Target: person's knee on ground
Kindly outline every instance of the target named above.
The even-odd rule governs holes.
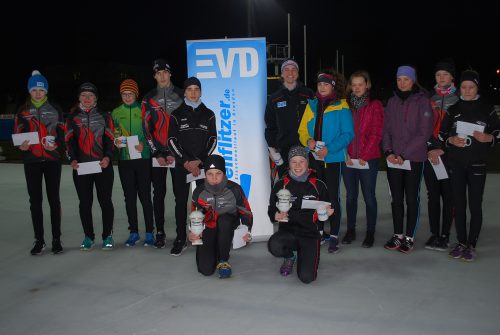
[[[292,233],[284,231],[278,231],[272,235],[268,241],[268,250],[273,256],[278,257],[282,257],[289,258],[294,256],[293,251],[297,249],[296,247],[296,243],[294,235]]]

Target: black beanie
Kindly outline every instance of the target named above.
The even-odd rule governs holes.
[[[216,169],[221,170],[224,174],[226,173],[225,162],[224,158],[222,156],[215,154],[208,156],[204,163],[204,166],[205,172],[210,169]]]
[[[194,77],[190,77],[184,81],[184,90],[188,87],[192,85],[195,85],[199,87],[201,91],[201,83],[198,78]]]
[[[479,89],[479,75],[476,71],[470,70],[466,70],[462,72],[460,79],[460,84],[465,81],[470,81],[474,82],[477,86]]]
[[[159,59],[154,60],[153,65],[153,73],[155,74],[159,71],[165,70],[171,73],[171,69],[169,63],[164,59],[161,58]]]
[[[89,82],[85,82],[79,86],[78,92],[78,96],[83,92],[89,92],[93,93],[97,98],[98,96],[98,92],[97,87],[93,84]]]
[[[456,74],[455,66],[452,62],[446,61],[441,61],[437,63],[435,67],[435,73],[439,71],[443,70],[451,74],[451,75],[454,79]]]

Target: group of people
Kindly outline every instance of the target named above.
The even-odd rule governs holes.
[[[386,107],[370,96],[371,80],[367,71],[355,71],[347,82],[342,74],[328,68],[317,73],[315,93],[299,81],[299,65],[291,58],[281,65],[282,87],[269,97],[265,112],[265,137],[277,176],[270,195],[268,214],[271,221],[280,224],[268,242],[269,253],[284,259],[279,272],[288,277],[297,262],[297,274],[302,282],[309,283],[316,279],[321,245],[328,242],[328,253],[338,253],[340,244],[350,244],[356,240],[356,221],[359,184],[366,204],[366,233],[361,246],[368,248],[373,247],[377,218],[377,203],[375,192],[379,160],[384,152],[389,167],[387,174],[391,195],[394,233],[383,247],[405,253],[411,252],[419,220],[420,184],[423,175],[427,186],[431,236],[426,243],[427,249],[448,250],[451,225],[455,221],[458,243],[448,255],[472,262],[482,222],[482,197],[485,183],[488,148],[500,140],[500,122],[492,107],[479,98],[479,75],[470,69],[461,74],[459,87],[455,86],[455,66],[448,61],[436,64],[436,86],[430,95],[418,85],[415,67],[403,65],[396,72],[396,88]],[[242,222],[250,231],[242,239],[251,241],[252,211],[241,187],[226,178],[224,157],[212,154],[217,144],[215,115],[201,100],[201,82],[193,76],[184,81],[184,91],[172,85],[170,64],[162,58],[153,61],[153,74],[158,86],[145,95],[139,104],[139,85],[132,79],[123,80],[119,89],[123,103],[109,114],[98,107],[98,88],[90,82],[83,83],[78,90],[78,104],[64,121],[60,108],[48,99],[48,81],[36,70],[28,80],[29,99],[20,108],[15,118],[14,133],[38,132],[39,143],[24,142],[19,147],[24,153],[24,166],[35,238],[32,255],[40,255],[45,247],[42,206],[42,179],[45,178],[47,196],[50,206],[52,229],[52,253],[62,253],[59,187],[61,175],[61,147],[65,150],[73,170],[73,178],[79,201],[79,211],[84,234],[81,250],[90,250],[95,243],[92,209],[94,184],[102,213],[102,250],[113,249],[113,154],[118,150],[118,170],[124,194],[130,234],[124,245],[132,247],[141,240],[138,224],[137,196],[142,204],[145,225],[144,246],[165,248],[165,200],[167,175],[170,170],[175,198],[176,235],[170,253],[178,257],[187,246],[187,241],[202,239],[203,244],[197,247],[196,260],[199,273],[210,275],[217,270],[221,278],[230,277],[229,251],[235,228]],[[188,175],[196,179],[197,186],[192,195],[192,211],[202,211],[205,230],[200,234],[186,231],[189,190]],[[346,189],[347,230],[340,241],[341,212],[340,189],[342,179]],[[98,162],[101,173],[80,174],[80,164]],[[302,208],[303,199],[330,203],[324,210]],[[457,127],[459,121],[481,127],[469,135],[459,133]],[[281,190],[289,191],[289,210],[278,206]],[[437,178],[433,166],[443,163],[450,178]],[[471,214],[470,230],[467,235],[466,214],[467,198]],[[406,229],[403,225],[406,201]],[[127,143],[136,135],[136,144]]]
[[[279,181],[275,183],[270,199],[269,218],[278,223],[286,214],[289,220],[279,223],[279,230],[269,239],[268,248],[273,255],[285,258],[279,272],[286,277],[291,273],[296,261],[298,277],[306,283],[316,279],[320,245],[328,241],[328,253],[339,252],[339,233],[341,218],[340,184],[342,178],[346,189],[347,228],[340,244],[351,244],[356,238],[356,219],[360,184],[366,207],[366,234],[361,246],[368,248],[373,247],[377,216],[377,202],[375,193],[379,160],[383,153],[387,161],[387,177],[390,189],[393,226],[393,234],[385,244],[384,248],[408,254],[414,249],[414,238],[420,219],[420,184],[424,175],[428,193],[428,210],[431,235],[425,244],[425,249],[449,251],[451,223],[455,222],[458,243],[448,252],[450,257],[472,262],[476,257],[476,247],[482,223],[482,199],[485,183],[488,148],[500,142],[500,121],[492,105],[485,102],[479,95],[480,82],[478,73],[471,70],[463,71],[459,79],[459,86],[455,86],[456,72],[453,62],[444,60],[436,64],[435,73],[436,84],[430,94],[418,84],[415,67],[407,65],[398,66],[394,94],[385,105],[370,96],[371,80],[367,71],[355,71],[346,84],[343,75],[332,69],[318,72],[316,79],[317,90],[315,94],[299,82],[299,65],[293,60],[286,60],[280,69],[284,85],[268,99],[265,115],[265,136]],[[301,209],[302,200],[329,201],[328,217],[321,221],[317,211]],[[291,209],[284,214],[276,208],[277,195],[284,188],[291,192]],[[468,233],[466,219],[468,201],[471,217]],[[438,167],[445,170],[446,177],[436,173]],[[461,122],[470,129],[470,133],[463,133]],[[325,223],[329,223],[329,235],[325,231]],[[301,163],[296,162],[297,157],[302,157]]]

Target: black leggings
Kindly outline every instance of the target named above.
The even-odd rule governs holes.
[[[175,169],[166,168],[162,167],[153,167],[151,174],[151,179],[153,187],[153,199],[154,219],[157,233],[164,233],[165,215],[165,198],[167,190],[166,182],[168,171],[170,170],[173,187],[174,195],[175,193],[175,185],[173,181],[175,176]]]
[[[450,167],[450,175],[454,199],[455,211],[455,222],[458,242],[475,247],[477,242],[482,225],[482,203],[486,178],[486,164],[482,163],[461,167]],[[467,198],[471,217],[470,222],[470,229],[467,237],[466,213],[467,205]]]
[[[414,237],[419,221],[420,199],[420,188],[423,171],[424,162],[410,162],[411,166],[411,171],[393,168],[387,168],[387,176],[390,188],[392,199],[392,214],[393,218],[394,234],[403,234],[403,230],[404,214],[405,210],[404,205],[404,200],[406,200],[407,212],[406,233],[405,235],[409,237]]]
[[[280,257],[289,258],[293,256],[293,251],[297,251],[297,273],[300,280],[305,283],[309,283],[316,280],[320,256],[320,239],[314,238],[300,237],[288,231],[280,230],[271,236],[268,242],[268,249],[271,254],[276,257]]]
[[[85,236],[93,240],[95,239],[93,224],[92,210],[93,198],[93,186],[95,185],[97,196],[102,212],[102,221],[103,225],[102,238],[104,239],[112,234],[114,215],[114,209],[112,201],[112,193],[114,178],[114,172],[111,162],[106,169],[102,169],[102,173],[98,173],[79,176],[76,170],[73,170],[73,178],[79,200],[79,212]]]
[[[130,232],[138,233],[137,195],[139,197],[143,210],[144,219],[146,227],[146,232],[151,233],[153,232],[153,207],[151,199],[151,160],[147,159],[137,159],[133,160],[119,160],[118,165],[119,174],[124,194],[127,214]]]
[[[35,237],[36,240],[44,241],[43,215],[42,206],[43,195],[42,186],[42,181],[45,176],[45,182],[46,192],[50,208],[52,235],[52,239],[60,239],[61,233],[61,208],[59,192],[61,176],[61,161],[44,161],[46,162],[24,163],[24,169],[29,197],[31,214]]]
[[[449,235],[453,219],[453,197],[451,189],[451,182],[449,178],[448,179],[438,180],[431,164],[428,160],[424,167],[424,178],[427,190],[428,200],[428,214],[431,234],[436,236]],[[440,225],[441,215],[441,198],[442,200],[442,225]]]
[[[206,228],[202,234],[203,245],[197,246],[196,253],[196,260],[198,271],[202,274],[208,276],[213,274],[219,261],[228,261],[231,244],[235,230],[239,224],[239,220],[237,216],[228,214],[224,214],[218,217],[216,228]]]

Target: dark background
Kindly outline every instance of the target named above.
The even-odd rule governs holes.
[[[186,1],[133,1],[112,2],[102,1],[70,1],[60,4],[47,1],[9,3],[9,10],[3,9],[2,31],[7,35],[3,52],[5,57],[1,85],[2,106],[11,106],[27,98],[26,83],[33,69],[38,69],[48,78],[50,87],[49,96],[58,101],[66,108],[76,101],[76,89],[81,82],[89,80],[97,84],[100,91],[100,103],[110,108],[119,103],[118,85],[124,78],[131,77],[139,82],[142,94],[155,85],[150,64],[155,57],[166,57],[171,63],[174,83],[180,87],[186,76],[186,40],[215,38],[266,37],[268,43],[287,44],[287,13],[291,13],[292,53],[303,69],[303,25],[307,26],[307,73],[309,87],[318,68],[336,64],[336,49],[343,57],[346,77],[356,69],[366,69],[371,73],[376,94],[381,98],[387,98],[392,92],[397,66],[412,63],[417,69],[419,82],[429,90],[434,84],[434,64],[444,58],[453,58],[459,70],[472,68],[480,72],[482,94],[498,104],[499,96],[494,87],[500,88],[500,74],[496,74],[496,69],[500,68],[499,45],[500,2],[464,1],[399,1],[395,2],[373,1],[340,1],[310,0],[304,1],[264,0],[240,0]]]

